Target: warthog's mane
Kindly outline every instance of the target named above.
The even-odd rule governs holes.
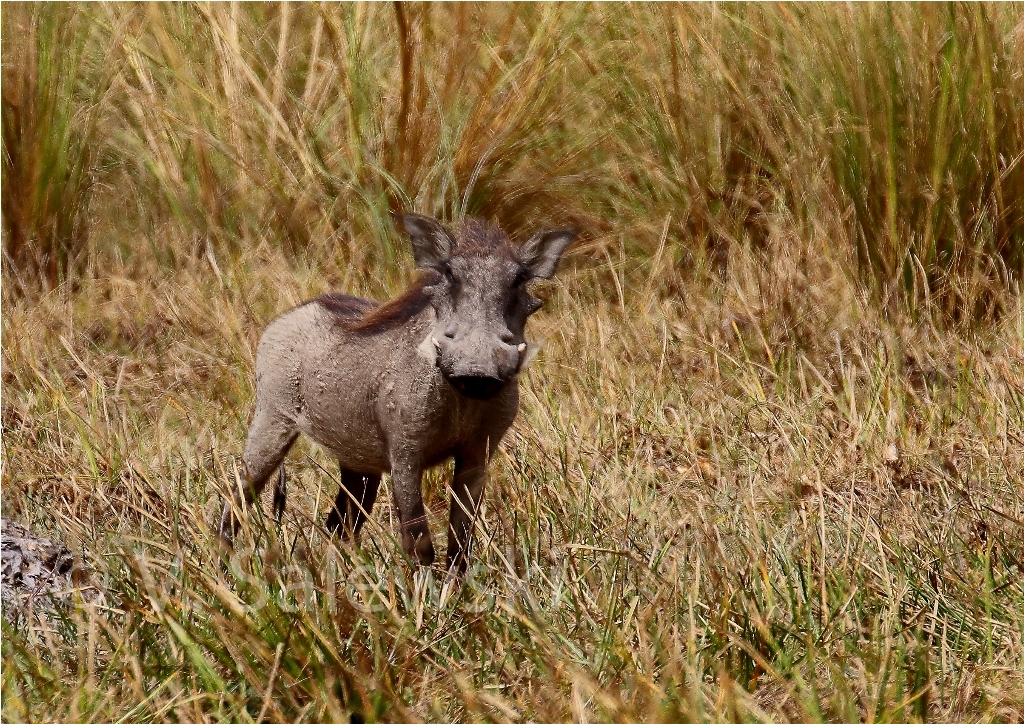
[[[335,324],[350,332],[363,335],[375,335],[398,327],[420,314],[431,302],[425,288],[438,281],[438,272],[429,269],[422,272],[409,288],[396,297],[384,303],[377,302],[339,293],[330,293],[311,300],[319,305],[332,315]],[[452,255],[499,254],[518,259],[517,251],[507,235],[498,227],[476,219],[470,219],[460,225],[455,235],[456,247]]]
[[[342,294],[327,294],[312,301],[317,302],[333,316],[334,323],[347,331],[363,335],[374,335],[398,327],[416,316],[428,306],[429,298],[424,290],[433,275],[421,275],[413,284],[400,295],[382,304],[369,300],[357,298]]]
[[[516,248],[503,230],[494,225],[478,219],[468,219],[460,225],[455,236],[457,245],[453,255],[470,254],[505,255],[514,259],[518,258]]]

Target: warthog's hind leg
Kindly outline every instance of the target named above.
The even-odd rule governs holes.
[[[230,546],[239,527],[233,510],[242,511],[259,496],[271,475],[278,469],[299,433],[291,421],[263,410],[258,409],[250,428],[243,457],[242,474],[242,490],[232,489],[231,500],[225,501],[220,524],[220,537]],[[239,491],[243,497],[239,501]]]
[[[276,521],[280,523],[286,508],[287,492],[287,477],[283,460],[278,469],[278,478],[273,493],[272,507]]]
[[[370,513],[375,503],[381,479],[380,475],[358,473],[341,468],[341,485],[335,501],[327,517],[326,526],[329,530],[345,539],[355,539]]]

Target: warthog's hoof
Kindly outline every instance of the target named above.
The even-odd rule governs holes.
[[[429,531],[424,522],[409,530],[403,532],[403,548],[408,556],[423,566],[431,566],[435,559],[435,551]]]

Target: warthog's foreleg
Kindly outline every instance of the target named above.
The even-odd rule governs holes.
[[[341,485],[335,501],[326,521],[326,527],[332,532],[346,539],[353,539],[357,536],[367,517],[371,513],[377,497],[381,476],[358,473],[342,468],[341,473]]]
[[[402,529],[402,544],[406,554],[418,561],[419,564],[428,566],[433,564],[435,553],[429,529],[421,492],[422,468],[416,465],[401,463],[392,463],[391,480],[395,505],[398,511]]]
[[[230,547],[240,524],[235,514],[244,510],[259,496],[271,475],[278,469],[298,434],[291,421],[258,409],[250,427],[243,458],[241,474],[241,491],[232,486],[231,499],[225,501],[220,524],[220,536]]]
[[[465,572],[471,545],[473,528],[485,487],[487,464],[486,452],[482,451],[477,454],[462,455],[456,456],[452,498],[450,506],[447,563],[450,572],[459,575]]]

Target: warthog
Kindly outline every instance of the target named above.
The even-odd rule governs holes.
[[[543,304],[527,290],[531,280],[552,278],[562,254],[577,233],[569,228],[539,232],[517,248],[500,228],[475,220],[465,222],[454,235],[434,219],[411,214],[400,217],[412,243],[419,279],[401,295],[383,304],[342,294],[326,294],[294,308],[272,321],[261,337],[256,358],[256,404],[244,452],[244,504],[249,505],[281,463],[300,431],[332,452],[339,459],[342,485],[325,525],[345,537],[355,537],[373,508],[382,474],[389,472],[405,553],[428,566],[435,558],[421,493],[422,471],[455,457],[447,552],[449,571],[465,571],[474,516],[482,496],[488,460],[518,413],[517,375],[531,352],[524,335],[526,320]],[[237,499],[225,503],[219,532],[229,546],[238,526],[233,511],[244,509]]]

